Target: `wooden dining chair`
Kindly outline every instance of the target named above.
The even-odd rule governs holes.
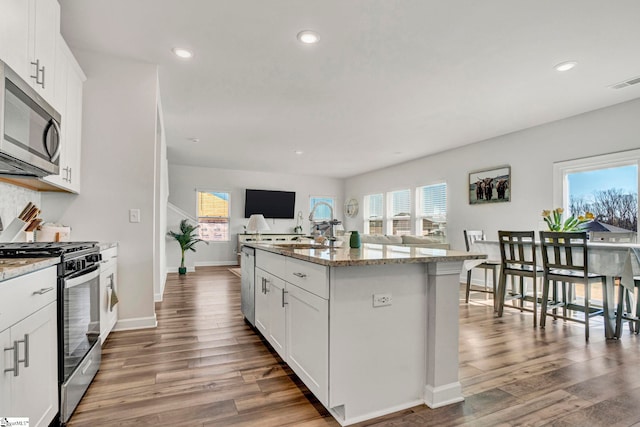
[[[494,311],[497,311],[496,292],[498,280],[497,274],[500,266],[500,261],[496,260],[487,260],[482,263],[474,267],[484,271],[484,289],[480,289],[474,288],[472,291],[493,294],[494,306]],[[485,234],[483,230],[463,230],[467,252],[470,252],[471,245],[475,242],[481,240],[485,240]],[[468,303],[470,298],[471,286],[472,269],[467,270],[466,293],[465,301]],[[488,290],[488,271],[492,271],[492,290]]]
[[[520,311],[528,311],[533,312],[533,326],[537,326],[538,303],[540,300],[538,284],[538,279],[542,279],[543,271],[537,262],[536,254],[535,231],[498,231],[501,256],[501,262],[500,277],[498,289],[498,317],[502,316],[506,300],[517,300]],[[507,296],[506,285],[508,275],[512,280],[512,292]],[[531,279],[533,284],[531,296],[527,290],[526,278]],[[519,285],[516,291],[513,285],[515,278],[519,278]],[[532,302],[534,307],[530,308],[525,306],[525,302]]]
[[[585,339],[589,340],[589,319],[594,316],[603,314],[603,309],[591,307],[591,284],[601,282],[604,295],[606,291],[606,276],[589,272],[587,239],[587,232],[548,232],[540,231],[540,239],[544,273],[540,327],[545,327],[548,308],[552,308],[554,320],[558,318],[556,308],[563,307],[562,320],[575,321],[585,324]],[[571,287],[576,284],[582,284],[584,288],[584,301],[581,305],[573,294]],[[582,311],[585,319],[579,319],[572,315],[568,316],[567,311]],[[556,288],[558,281],[562,285],[562,300],[558,299]],[[549,293],[552,281],[554,290],[551,300]]]

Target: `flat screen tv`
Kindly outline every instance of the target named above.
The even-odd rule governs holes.
[[[285,191],[258,190],[252,189],[246,189],[245,194],[245,218],[249,218],[253,214],[263,214],[265,218],[290,219],[294,219],[295,203],[295,192]]]

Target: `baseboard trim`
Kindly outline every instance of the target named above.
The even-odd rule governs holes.
[[[238,265],[236,261],[204,261],[200,262],[195,262],[195,267],[216,266],[231,266]]]
[[[116,331],[135,330],[139,329],[156,328],[157,326],[157,320],[155,315],[148,317],[135,318],[127,319],[119,319],[112,330]]]
[[[428,385],[425,387],[424,402],[427,406],[433,409],[452,404],[464,401],[464,397],[462,395],[460,382],[455,382],[443,386],[435,387]]]

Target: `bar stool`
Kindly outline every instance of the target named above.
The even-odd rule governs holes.
[[[497,278],[497,271],[500,265],[500,261],[494,260],[487,260],[473,268],[484,269],[484,289],[474,289],[474,292],[480,292],[493,294],[494,302],[494,311],[497,310],[496,290],[498,281]],[[463,230],[467,252],[470,252],[470,248],[473,243],[480,240],[480,241],[485,240],[485,235],[483,230]],[[471,284],[472,269],[467,271],[466,292],[466,296],[465,300],[467,304],[470,298]],[[489,269],[492,271],[492,290],[487,289],[487,278]]]
[[[519,301],[518,308],[522,311],[533,312],[533,326],[537,327],[537,317],[539,297],[538,292],[538,279],[543,277],[543,269],[537,265],[535,235],[535,231],[498,231],[501,256],[501,263],[500,278],[498,290],[498,317],[502,316],[506,299]],[[528,295],[524,278],[532,278],[533,286],[533,292],[531,298]],[[507,297],[506,290],[507,275],[512,277],[512,291]],[[516,276],[519,280],[519,292],[515,292],[513,288],[513,280]],[[525,301],[530,301],[534,304],[532,309],[524,306]]]
[[[634,292],[626,288],[621,283],[619,286],[618,301],[616,311],[616,330],[615,334],[618,338],[621,336],[623,320],[629,321],[630,330],[636,334],[640,334],[640,302],[635,300]],[[640,298],[640,276],[634,276],[634,291],[639,290],[638,295]],[[633,312],[633,307],[635,304],[635,315]],[[622,308],[625,307],[626,311]]]
[[[589,273],[588,258],[587,236],[586,232],[548,232],[540,231],[540,238],[542,251],[544,274],[544,280],[540,327],[545,328],[547,311],[550,307],[554,309],[553,318],[557,319],[556,308],[563,307],[563,320],[576,321],[585,325],[585,340],[589,340],[589,319],[594,316],[603,314],[603,310],[590,306],[591,284],[596,283],[602,283],[603,290],[606,294],[606,276]],[[567,289],[567,284],[583,284],[585,291],[584,302],[581,306],[573,297],[571,289]],[[567,317],[567,311],[584,311],[584,320],[577,319],[573,316]],[[557,301],[556,282],[562,283],[562,301]],[[551,282],[554,282],[553,301],[549,304],[549,291]]]

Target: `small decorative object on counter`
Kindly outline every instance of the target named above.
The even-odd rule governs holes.
[[[350,247],[353,248],[360,248],[361,246],[361,238],[358,232],[359,231],[351,231],[350,240]]]
[[[196,237],[196,231],[199,226],[190,224],[187,219],[183,219],[180,223],[180,232],[178,233],[171,231],[167,232],[167,236],[175,239],[179,244],[181,248],[181,264],[179,268],[179,275],[186,275],[185,256],[186,250],[196,251],[194,245],[199,242],[204,242],[207,244],[209,243]]]

